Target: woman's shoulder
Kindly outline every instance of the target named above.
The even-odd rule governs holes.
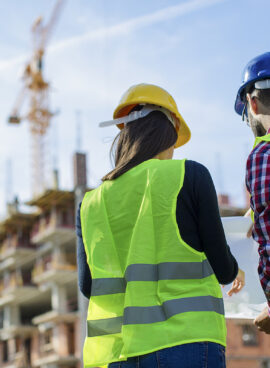
[[[185,163],[185,169],[186,173],[188,173],[196,175],[205,175],[209,176],[210,174],[208,169],[202,164],[196,161],[190,160],[186,160]]]
[[[212,184],[212,178],[208,169],[202,164],[196,161],[190,160],[186,160],[185,163],[185,168],[184,187],[188,188],[192,188],[193,193],[200,193],[204,191],[204,188],[208,188],[213,185]]]

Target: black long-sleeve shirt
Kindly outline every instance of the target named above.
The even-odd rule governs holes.
[[[177,199],[176,218],[180,233],[183,240],[189,245],[197,251],[204,252],[220,284],[228,284],[234,280],[238,272],[238,265],[227,244],[219,212],[215,188],[210,173],[202,164],[190,160],[186,160],[185,165],[185,175],[183,185]],[[90,298],[91,290],[91,275],[87,260],[82,237],[80,217],[80,211],[78,210],[76,230],[77,228],[78,244],[77,251],[78,277],[79,287],[82,293],[88,298]]]

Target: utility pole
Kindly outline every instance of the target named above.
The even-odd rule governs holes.
[[[76,150],[77,152],[81,152],[82,141],[81,140],[81,112],[80,110],[76,110],[75,115],[76,113]]]
[[[13,199],[13,167],[11,158],[8,158],[6,161],[6,178],[5,189],[5,193],[6,199],[5,197],[6,204],[11,202]]]
[[[75,203],[75,220],[77,217],[77,211],[86,191],[87,186],[86,163],[86,153],[80,153],[76,152],[73,157],[74,173],[74,181]],[[86,335],[87,318],[87,314],[89,299],[85,298],[81,292],[78,287],[78,292],[77,296],[78,300],[78,309],[79,313],[80,323],[79,332],[80,330],[79,338],[80,354],[81,362],[83,362],[83,346]],[[78,239],[77,241],[77,248],[78,246]]]

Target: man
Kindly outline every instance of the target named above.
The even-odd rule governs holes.
[[[250,205],[254,224],[252,234],[253,238],[259,245],[258,251],[260,256],[258,270],[260,281],[266,297],[268,305],[259,315],[254,322],[260,330],[270,334],[270,51],[251,60],[244,69],[243,80],[237,95],[235,105],[235,110],[238,114],[242,115],[242,119],[247,121],[253,132],[255,137],[255,143],[253,149],[248,158],[246,169],[246,185],[250,195]]]

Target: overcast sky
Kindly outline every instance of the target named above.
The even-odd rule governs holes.
[[[113,111],[124,91],[133,84],[145,82],[157,84],[168,90],[176,100],[179,109],[191,129],[192,137],[189,143],[175,151],[175,158],[187,158],[201,162],[210,170],[218,192],[230,193],[233,204],[244,205],[244,179],[246,158],[253,144],[253,135],[233,109],[235,97],[240,84],[242,71],[246,63],[255,56],[269,50],[269,24],[270,4],[268,0],[219,0],[67,0],[50,42],[45,57],[45,76],[52,86],[51,109],[61,111],[52,121],[46,160],[59,168],[61,188],[71,189],[73,185],[72,170],[72,155],[76,148],[78,138],[76,120],[76,111],[81,111],[80,148],[88,154],[88,178],[90,186],[96,186],[103,175],[111,169],[109,151],[112,140],[118,131],[116,127],[101,129],[97,127],[98,122],[110,119]],[[17,194],[23,202],[31,197],[30,176],[30,158],[31,154],[28,124],[25,120],[20,126],[9,126],[6,121],[21,87],[20,76],[26,61],[30,58],[32,49],[30,28],[36,17],[42,14],[47,21],[54,5],[55,0],[0,0],[0,118],[1,124],[0,147],[0,214],[4,213],[6,200]],[[28,109],[25,104],[22,114]]]

